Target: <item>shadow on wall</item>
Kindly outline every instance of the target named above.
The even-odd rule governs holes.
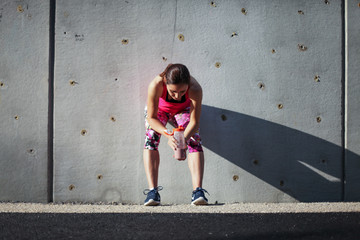
[[[319,138],[297,130],[254,117],[231,111],[203,105],[201,120],[201,133],[204,146],[218,155],[234,164],[265,182],[271,185],[301,202],[318,201],[343,201],[343,148]]]

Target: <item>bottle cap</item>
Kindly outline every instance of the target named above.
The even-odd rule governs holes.
[[[173,129],[173,131],[184,131],[185,130],[183,126],[180,125],[178,128]]]

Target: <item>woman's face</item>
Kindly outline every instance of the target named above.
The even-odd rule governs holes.
[[[175,100],[176,101],[180,101],[185,94],[188,88],[188,85],[186,84],[167,84],[167,90],[169,94],[169,96]]]

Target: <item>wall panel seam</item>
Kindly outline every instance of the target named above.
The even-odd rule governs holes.
[[[48,97],[48,156],[48,169],[47,174],[48,178],[47,189],[48,196],[47,197],[48,202],[53,202],[53,189],[54,179],[53,181],[54,173],[54,159],[53,155],[54,149],[53,150],[54,142],[54,75],[55,53],[55,19],[56,9],[55,11],[56,4],[56,0],[50,0],[49,15],[49,73],[48,80],[49,78]]]

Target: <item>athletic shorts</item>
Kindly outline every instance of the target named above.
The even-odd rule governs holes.
[[[181,112],[174,115],[159,110],[157,117],[160,122],[165,126],[168,122],[176,128],[181,125],[186,128],[189,123],[190,119],[190,106]],[[158,150],[158,146],[159,146],[161,134],[160,134],[153,130],[147,121],[147,108],[145,107],[144,115],[145,117],[145,125],[146,131],[144,148],[151,150]],[[189,151],[189,153],[196,152],[203,152],[201,141],[201,138],[199,132],[199,128],[192,137],[187,143]]]

